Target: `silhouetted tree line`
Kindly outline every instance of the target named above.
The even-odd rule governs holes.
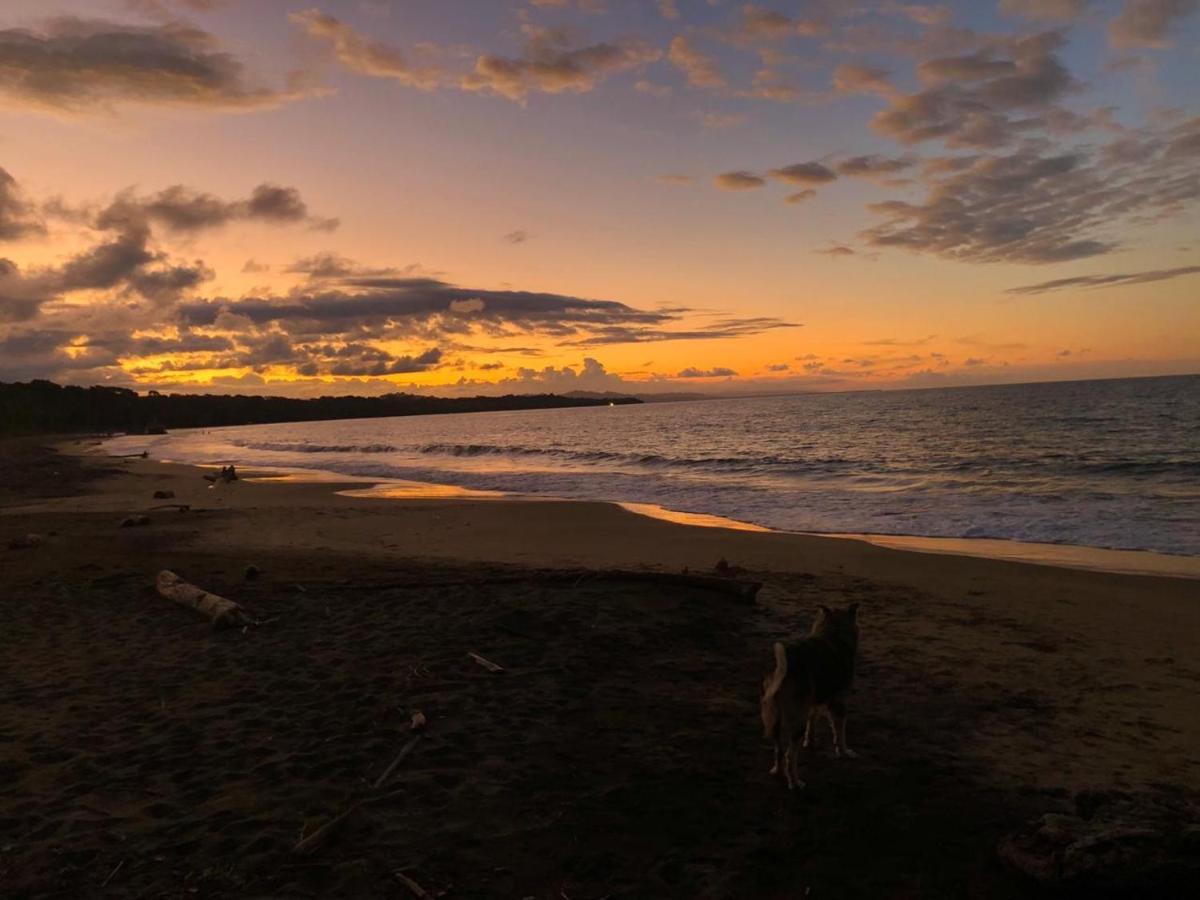
[[[396,393],[375,397],[333,396],[305,399],[265,396],[149,393],[144,396],[126,388],[61,386],[43,379],[24,383],[0,383],[0,434],[125,432],[138,433],[157,428],[179,428],[416,415],[608,405],[608,399],[578,398],[551,394],[442,398]],[[632,397],[613,400],[621,404],[642,402]]]

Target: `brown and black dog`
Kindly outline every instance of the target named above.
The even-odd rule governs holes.
[[[789,645],[774,643],[775,670],[762,680],[761,711],[765,738],[774,739],[774,764],[769,773],[778,774],[782,760],[783,772],[789,789],[805,787],[798,773],[800,747],[809,748],[813,723],[822,711],[830,722],[836,755],[852,758],[857,755],[846,746],[845,731],[847,697],[853,681],[858,641],[857,604],[852,604],[846,610],[836,611],[821,605],[808,638]]]

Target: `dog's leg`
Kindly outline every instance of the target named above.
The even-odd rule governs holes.
[[[800,753],[800,747],[799,742],[793,739],[788,745],[786,753],[785,768],[789,790],[804,789],[805,783],[799,776],[798,768]]]
[[[806,750],[810,748],[811,744],[813,725],[817,715],[816,709],[809,711],[806,719],[806,723],[802,746]]]
[[[830,720],[834,735],[836,756],[855,759],[858,754],[846,746],[846,723],[847,715],[844,701],[836,701],[830,704]]]
[[[781,740],[778,734],[776,734],[774,745],[774,759],[773,764],[768,773],[773,776],[778,774],[780,769],[781,753]]]

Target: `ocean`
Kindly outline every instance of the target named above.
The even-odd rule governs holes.
[[[900,391],[794,395],[536,411],[481,413],[180,430],[164,436],[122,436],[107,443],[109,453],[148,452],[154,458],[190,463],[314,470],[372,478],[424,482],[520,495],[654,504],[670,510],[714,515],[785,531],[1005,539],[1200,556],[1200,376],[1151,378]]]

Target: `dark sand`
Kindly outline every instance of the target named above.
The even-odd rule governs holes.
[[[1193,584],[881,550],[853,542],[808,538],[787,547],[766,536],[652,522],[600,504],[399,503],[331,497],[329,487],[238,483],[217,498],[191,468],[76,460],[11,443],[3,446],[0,530],[0,894],[7,896],[414,896],[393,873],[453,897],[1020,897],[1036,895],[996,860],[996,840],[1034,815],[1070,807],[1079,791],[1162,791],[1189,796],[1200,787],[1198,601]],[[862,659],[848,736],[860,759],[834,760],[824,729],[803,772],[809,789],[791,796],[766,773],[771,758],[757,719],[757,684],[772,641],[806,631],[816,604],[862,603]],[[765,585],[755,606],[712,592],[594,576],[564,578],[549,565],[642,565],[623,548],[630,541],[673,563],[689,554],[755,567]],[[430,726],[391,784],[403,794],[363,812],[310,859],[288,854],[300,835],[362,797],[406,740],[412,711],[426,714]],[[167,567],[272,621],[258,628],[220,632],[154,593],[154,574]],[[154,511],[150,527],[119,529],[117,510],[143,511],[162,485],[197,505],[191,512]],[[41,547],[5,551],[9,539],[32,531],[47,536]],[[492,674],[466,657],[471,649],[507,667]]]

